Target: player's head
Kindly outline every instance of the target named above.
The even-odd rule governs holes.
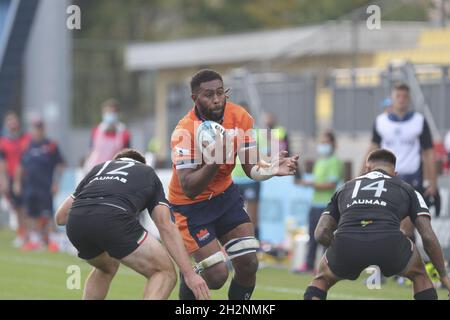
[[[110,99],[103,102],[102,107],[102,120],[105,124],[110,125],[112,125],[118,122],[118,112],[120,105],[118,101],[114,99]]]
[[[391,98],[392,100],[392,107],[393,111],[401,112],[405,112],[408,110],[410,102],[410,89],[408,85],[403,83],[400,83],[395,85],[393,89]]]
[[[190,83],[191,89],[191,97],[202,116],[207,119],[213,121],[220,121],[223,117],[225,108],[227,91],[224,89],[223,80],[220,74],[212,70],[204,69],[196,73],[192,78]]]
[[[146,164],[146,160],[144,156],[138,151],[134,149],[128,148],[122,150],[115,155],[113,159],[116,160],[122,158],[129,158],[135,160],[144,164]]]
[[[336,146],[336,141],[334,133],[329,130],[324,132],[320,135],[319,142],[317,146],[317,150],[318,155],[322,157],[326,157],[330,156],[334,153]]]
[[[366,168],[367,172],[369,172],[377,169],[381,169],[385,171],[390,175],[393,176],[395,175],[396,157],[392,152],[385,149],[378,149],[371,152],[368,157],[366,161]]]

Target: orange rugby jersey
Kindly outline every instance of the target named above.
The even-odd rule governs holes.
[[[183,191],[178,178],[177,173],[177,169],[192,168],[194,169],[203,164],[202,156],[195,144],[195,136],[196,130],[202,121],[196,116],[195,107],[184,117],[180,120],[172,135],[171,144],[172,154],[173,172],[169,187],[169,202],[176,205],[182,205],[194,203],[209,199],[225,191],[232,183],[231,173],[235,165],[235,161],[231,164],[222,164],[219,169],[216,175],[210,182],[207,188],[193,200],[187,197]],[[240,106],[227,101],[225,109],[222,125],[227,131],[227,134],[235,135],[234,140],[234,159],[236,158],[238,150],[247,149],[256,147],[256,140],[254,136],[254,120],[246,110]],[[235,134],[239,132],[242,134]]]

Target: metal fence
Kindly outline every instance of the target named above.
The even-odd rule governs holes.
[[[230,100],[237,104],[246,105],[259,127],[263,124],[261,115],[266,111],[275,115],[280,125],[284,126],[289,132],[294,131],[306,136],[310,136],[314,135],[316,128],[316,112],[315,114],[316,88],[314,77],[307,75],[292,75],[276,73],[250,74],[246,72],[235,72],[228,75],[224,78],[225,87],[230,88]],[[168,134],[170,135],[172,131],[178,122],[187,112],[191,108],[193,104],[190,98],[190,92],[187,84],[174,84],[169,87],[168,104]]]
[[[399,81],[406,82],[413,89],[413,82],[418,82],[421,92],[418,96],[417,89],[412,90],[412,107],[416,110],[424,112],[424,104],[428,107],[437,129],[442,136],[450,127],[450,80],[447,66],[413,66],[406,64],[399,67],[390,67],[384,71],[356,70],[354,74],[350,71],[333,73],[330,82],[333,93],[333,128],[338,132],[355,134],[372,130],[373,123],[376,117],[381,111],[380,105],[383,99],[389,96],[394,83]],[[424,102],[415,97],[423,95]],[[413,76],[408,72],[409,68],[413,68]],[[369,82],[365,80],[372,78]]]

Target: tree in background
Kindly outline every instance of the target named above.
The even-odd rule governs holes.
[[[115,97],[127,108],[131,111],[124,115],[124,121],[130,120],[128,116],[140,117],[151,113],[150,102],[152,98],[151,77],[145,84],[139,83],[138,75],[125,71],[123,58],[125,46],[131,42],[143,42],[168,40],[289,27],[310,24],[318,24],[329,20],[350,19],[352,10],[374,3],[381,6],[383,20],[400,20],[423,21],[427,19],[427,11],[431,6],[430,0],[418,0],[414,1],[400,0],[369,1],[363,0],[234,0],[77,0],[76,4],[80,6],[82,14],[82,29],[74,34],[74,99],[73,118],[76,125],[90,126],[100,120],[100,103],[110,97]],[[148,91],[146,101],[141,101],[142,91]]]

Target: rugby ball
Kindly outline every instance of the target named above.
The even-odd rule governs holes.
[[[196,133],[196,145],[199,151],[203,154],[204,149],[208,147],[213,147],[216,142],[216,136],[218,131],[223,138],[226,132],[225,128],[218,123],[213,121],[205,121],[198,126]]]

